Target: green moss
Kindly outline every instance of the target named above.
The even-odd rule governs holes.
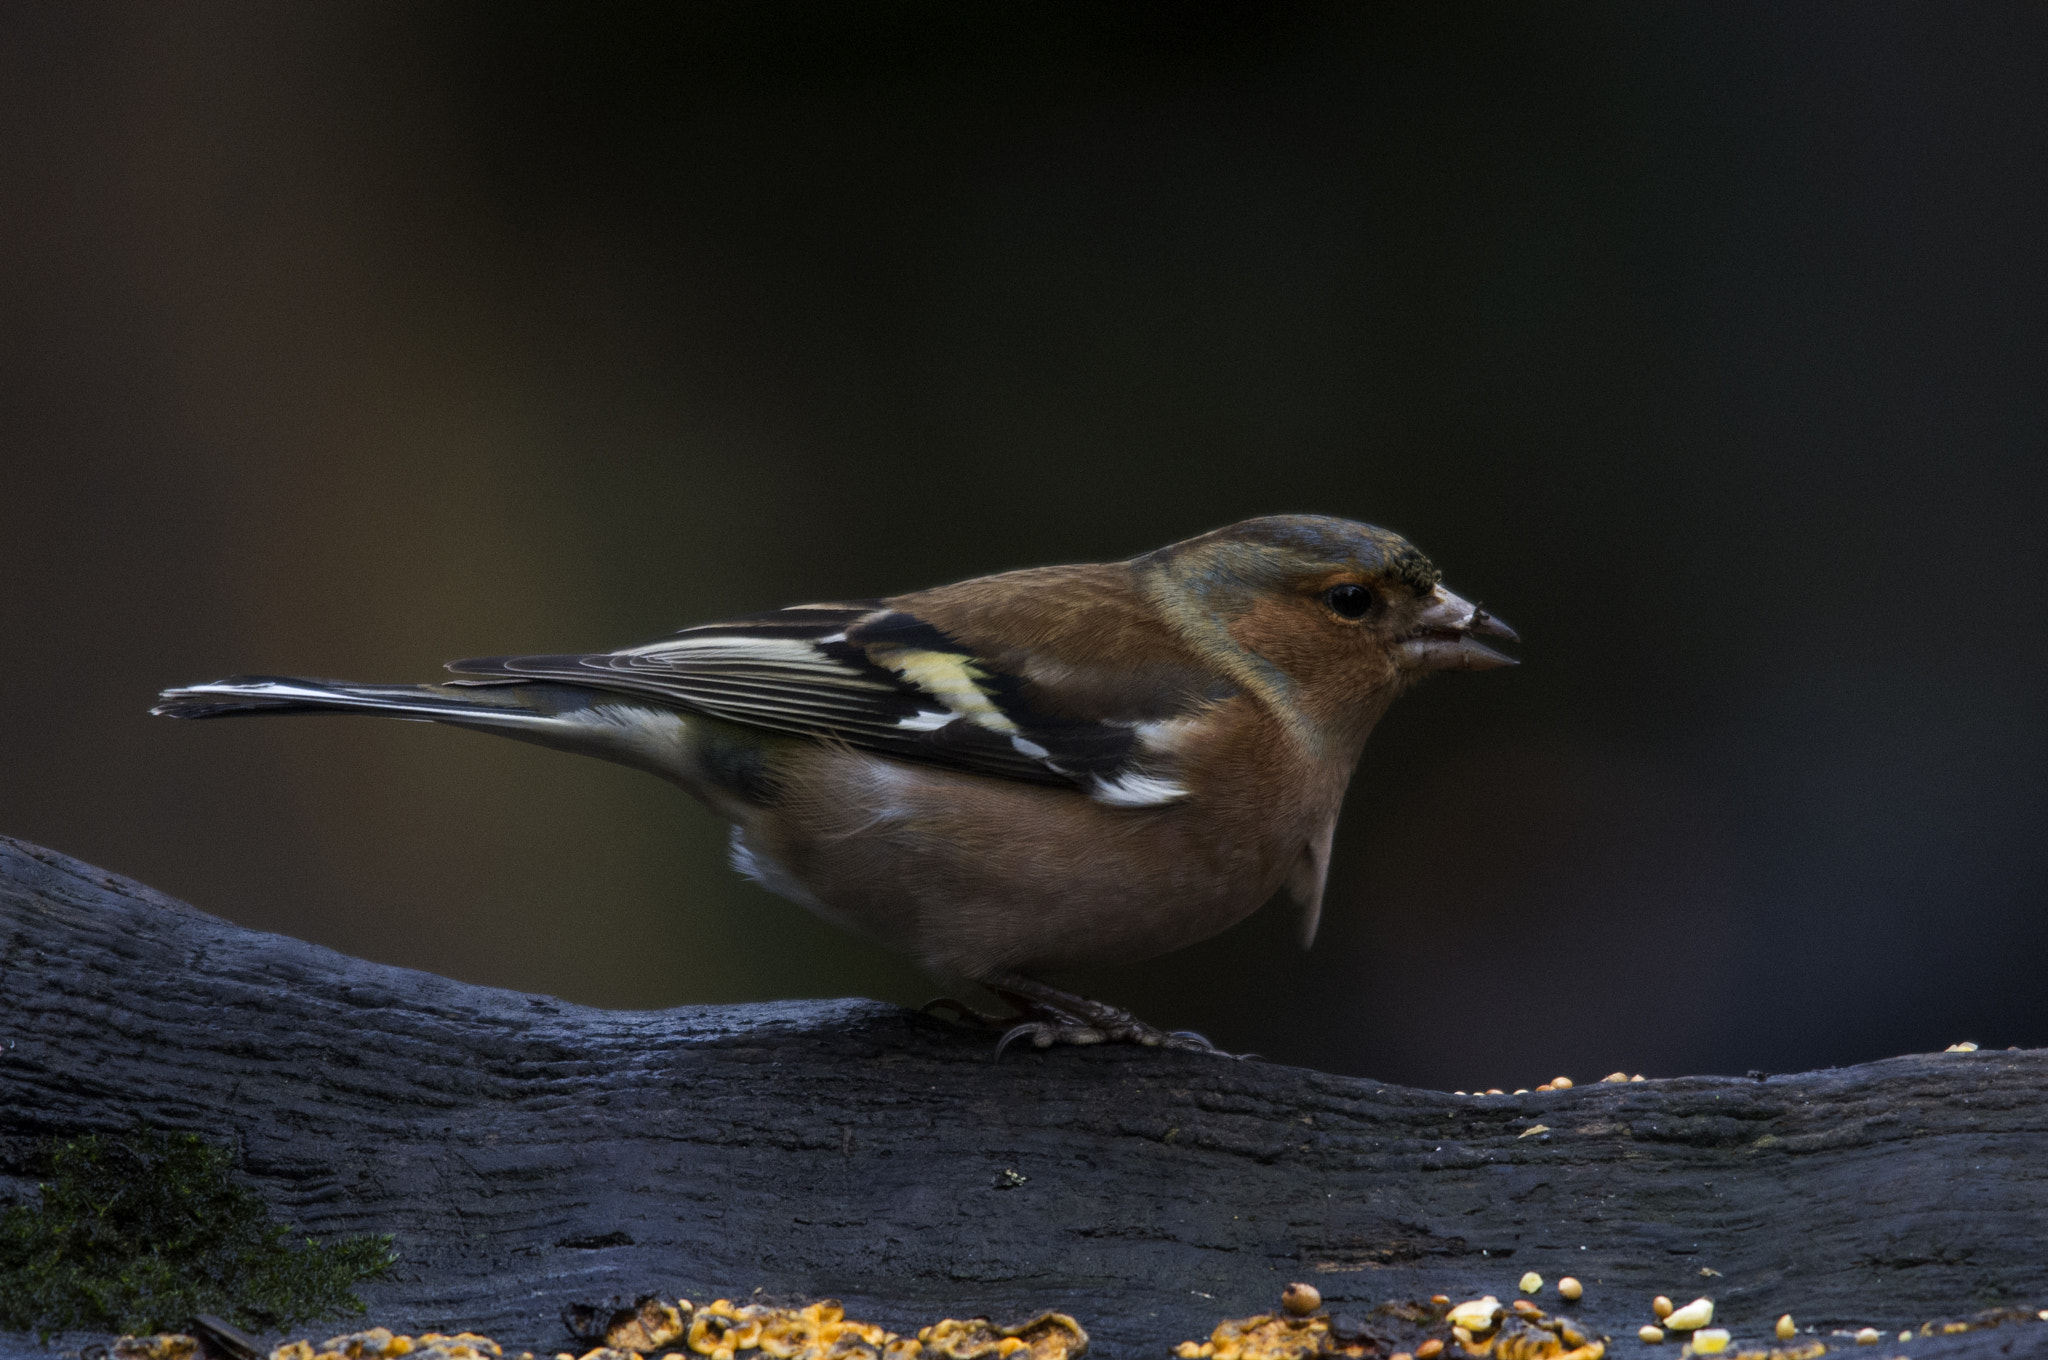
[[[261,1197],[230,1179],[231,1154],[193,1134],[163,1134],[141,1127],[124,1136],[89,1135],[40,1148],[47,1175],[38,1206],[14,1205],[0,1215],[0,1330],[98,1329],[138,1333],[185,1329],[196,1313],[212,1313],[251,1329],[264,1330],[364,1309],[353,1286],[384,1273],[394,1262],[389,1236],[348,1238],[324,1245],[293,1239],[292,1228],[272,1221]]]

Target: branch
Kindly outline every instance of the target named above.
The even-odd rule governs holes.
[[[636,1294],[836,1296],[852,1315],[907,1333],[940,1316],[1075,1314],[1094,1336],[1096,1356],[1160,1358],[1225,1317],[1268,1311],[1291,1278],[1316,1283],[1335,1312],[1364,1316],[1386,1300],[1512,1294],[1524,1271],[1585,1282],[1578,1320],[1631,1353],[1651,1295],[1711,1295],[1739,1342],[1763,1341],[1780,1312],[1822,1330],[1875,1325],[1887,1333],[1997,1305],[2048,1306],[2048,1051],[1929,1055],[1768,1080],[1692,1078],[1504,1097],[1459,1097],[1257,1062],[1125,1048],[1015,1052],[992,1065],[989,1038],[875,1002],[848,999],[614,1013],[383,966],[223,922],[136,884],[41,848],[0,839],[0,1170],[17,1196],[35,1139],[150,1123],[232,1141],[244,1176],[284,1216],[313,1234],[393,1232],[401,1264],[392,1280],[366,1288],[373,1320],[406,1331],[472,1329],[544,1355],[564,1345],[563,1306]],[[1914,1355],[1995,1354],[2005,1328],[1912,1345]],[[0,1338],[0,1357],[39,1353],[23,1338]]]

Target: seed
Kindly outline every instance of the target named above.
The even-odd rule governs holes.
[[[1436,1305],[1443,1306],[1447,1305],[1451,1302],[1449,1296],[1442,1294],[1436,1294],[1431,1296],[1431,1302]]]
[[[1899,1338],[1901,1342],[1909,1341],[1913,1335],[1910,1330],[1902,1330]]]
[[[1543,1283],[1542,1277],[1534,1271],[1530,1271],[1523,1276],[1519,1282],[1519,1287],[1522,1293],[1534,1294],[1542,1289]]]
[[[1964,1053],[1978,1051],[1979,1046],[1974,1042],[1965,1041],[1948,1047],[1944,1051],[1950,1053]]]
[[[1603,1084],[1612,1083],[1624,1083],[1628,1081],[1628,1074],[1624,1071],[1617,1071],[1601,1079]]]
[[[1528,1088],[1519,1088],[1513,1093],[1517,1095],[1526,1094],[1530,1093]]]
[[[1282,1295],[1282,1305],[1287,1312],[1295,1316],[1304,1316],[1314,1313],[1322,1304],[1321,1294],[1314,1286],[1304,1283],[1292,1283],[1287,1286]]]
[[[1796,1336],[1797,1329],[1792,1316],[1788,1313],[1779,1318],[1775,1326],[1775,1336],[1781,1340],[1789,1340]]]
[[[1483,1093],[1486,1095],[1497,1096],[1505,1093],[1499,1088],[1490,1088]]]
[[[1866,1345],[1875,1344],[1880,1338],[1880,1334],[1876,1328],[1866,1326],[1855,1333],[1854,1339],[1860,1345]]]
[[[1641,1082],[1646,1079],[1640,1074],[1635,1074],[1629,1078],[1629,1082]]]
[[[1549,1126],[1536,1123],[1518,1134],[1518,1138],[1525,1138],[1531,1136],[1550,1132]],[[1540,1289],[1540,1280],[1538,1286]]]
[[[1388,1358],[1391,1360],[1415,1360],[1410,1352],[1396,1352]]]
[[[1453,1336],[1465,1348],[1469,1351],[1473,1344],[1474,1340],[1472,1332],[1464,1326],[1453,1326],[1452,1330]]]
[[[1638,1335],[1640,1340],[1646,1344],[1661,1344],[1665,1338],[1665,1332],[1655,1325],[1643,1325],[1639,1330]]]
[[[1660,1319],[1668,1318],[1674,1310],[1674,1306],[1671,1300],[1666,1296],[1659,1295],[1654,1298],[1651,1306],[1654,1314]]]
[[[1730,1333],[1724,1329],[1706,1329],[1695,1332],[1691,1341],[1691,1349],[1696,1354],[1717,1354],[1725,1350],[1730,1340]]]
[[[1557,1286],[1559,1294],[1568,1301],[1577,1301],[1583,1296],[1583,1286],[1576,1278],[1567,1276],[1560,1279]]]
[[[1456,1327],[1461,1327],[1471,1332],[1488,1332],[1497,1327],[1504,1310],[1496,1298],[1489,1295],[1477,1300],[1464,1302],[1449,1310],[1447,1320]]]
[[[1552,1079],[1551,1084],[1555,1089],[1563,1090],[1572,1088],[1574,1084],[1571,1079],[1567,1077],[1560,1076]]]
[[[1689,1331],[1708,1326],[1713,1320],[1714,1305],[1708,1298],[1700,1297],[1689,1304],[1670,1313],[1665,1319],[1665,1324],[1668,1329]]]
[[[1511,1307],[1518,1317],[1528,1320],[1540,1319],[1544,1316],[1543,1311],[1537,1305],[1526,1299],[1516,1299]]]
[[[1442,1353],[1444,1347],[1443,1342],[1439,1339],[1432,1338],[1421,1343],[1417,1348],[1415,1354],[1417,1360],[1433,1360]]]
[[[1534,1089],[1539,1092],[1548,1092],[1556,1089],[1553,1084],[1545,1083]]]

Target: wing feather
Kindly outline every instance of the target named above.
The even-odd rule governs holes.
[[[805,606],[692,628],[642,646],[607,653],[495,657],[451,662],[448,669],[463,675],[558,681],[650,698],[766,731],[841,741],[876,753],[1016,780],[1075,787],[1118,807],[1172,802],[1185,795],[1154,737],[1183,712],[1140,715],[1128,721],[1079,721],[1047,713],[1032,703],[1024,682],[916,616],[871,601]]]

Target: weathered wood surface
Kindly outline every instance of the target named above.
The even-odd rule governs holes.
[[[564,1303],[638,1293],[827,1295],[899,1331],[939,1317],[1072,1311],[1094,1332],[1097,1355],[1158,1357],[1227,1316],[1268,1310],[1287,1279],[1312,1280],[1340,1313],[1436,1292],[1509,1296],[1525,1269],[1587,1282],[1577,1317],[1633,1354],[1649,1296],[1711,1294],[1739,1339],[1761,1339],[1781,1311],[1815,1325],[1884,1327],[1890,1355],[2048,1354],[2048,1323],[1896,1345],[1899,1329],[1996,1305],[2048,1306],[2048,1051],[1931,1055],[1771,1079],[1691,1078],[1501,1098],[1464,1098],[1269,1064],[1120,1048],[1017,1052],[992,1065],[988,1038],[874,1002],[838,1001],[611,1013],[365,962],[287,938],[248,931],[59,854],[0,838],[0,1176],[0,1192],[22,1194],[26,1153],[39,1135],[125,1129],[136,1117],[233,1141],[246,1174],[287,1217],[314,1233],[393,1231],[403,1262],[395,1279],[366,1289],[374,1319],[404,1328],[472,1328],[536,1351],[561,1347]],[[38,1353],[31,1338],[0,1339],[0,1355]]]

